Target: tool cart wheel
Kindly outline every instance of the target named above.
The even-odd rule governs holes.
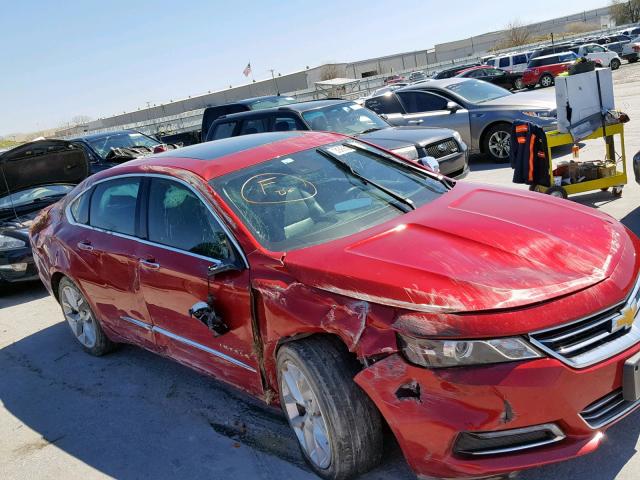
[[[614,197],[620,197],[622,196],[623,188],[622,186],[616,186],[612,187],[612,193]]]
[[[566,191],[563,187],[553,186],[546,191],[547,194],[555,197],[567,199],[568,195]]]

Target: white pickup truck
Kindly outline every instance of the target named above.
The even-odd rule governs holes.
[[[630,63],[636,62],[640,57],[640,36],[637,36],[624,46],[622,53],[622,57]]]
[[[590,43],[571,48],[571,51],[575,52],[579,57],[585,57],[604,67],[610,67],[612,71],[619,68],[621,64],[621,60],[616,52],[614,52],[600,45],[594,43]]]

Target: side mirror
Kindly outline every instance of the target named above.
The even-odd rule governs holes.
[[[388,121],[388,115],[383,113],[378,115],[383,119],[383,120]]]
[[[223,261],[214,261],[214,263],[210,265],[207,269],[207,273],[209,277],[215,276],[215,275],[229,271],[237,271],[239,270],[238,266],[232,263],[228,263]]]
[[[454,113],[461,109],[461,106],[456,103],[452,101],[448,101],[446,107],[446,109],[450,111],[452,113]]]

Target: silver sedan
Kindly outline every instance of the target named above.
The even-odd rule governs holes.
[[[392,125],[435,126],[456,130],[473,153],[486,155],[496,162],[505,162],[509,159],[510,137],[512,123],[517,120],[527,121],[538,124],[546,130],[555,129],[557,124],[555,99],[553,92],[543,91],[512,93],[500,87],[480,80],[459,78],[451,78],[442,80],[433,80],[412,85],[365,100],[365,106],[384,116]]]

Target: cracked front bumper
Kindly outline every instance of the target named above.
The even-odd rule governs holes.
[[[637,405],[599,429],[592,429],[579,414],[590,405],[622,386],[623,362],[640,350],[640,343],[627,351],[589,368],[575,370],[552,358],[487,366],[431,370],[410,365],[397,353],[374,364],[357,375],[354,380],[372,399],[392,429],[410,466],[417,474],[446,478],[474,478],[503,474],[569,459],[591,452],[600,444],[603,430],[636,409]],[[526,428],[544,424],[556,424],[561,430],[565,438],[551,444],[507,453],[482,456],[459,455],[454,448],[462,432],[491,432]],[[416,395],[406,395],[408,385],[420,392]]]

